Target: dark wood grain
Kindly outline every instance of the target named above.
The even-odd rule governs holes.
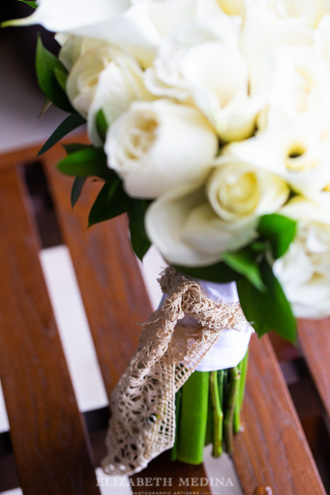
[[[273,495],[323,495],[325,492],[292,402],[268,337],[263,337],[261,341],[254,335],[250,347],[250,355],[245,399],[243,407],[243,422],[246,426],[245,431],[235,437],[234,461],[243,490],[246,495],[252,495],[258,486],[267,486],[271,487]]]
[[[324,320],[300,320],[298,323],[298,329],[299,341],[310,370],[319,393],[327,412],[329,419],[330,417],[330,319],[326,319]]]
[[[85,429],[78,409],[42,273],[33,232],[22,198],[24,190],[14,167],[3,167],[0,172],[0,324],[0,372],[11,430],[11,438],[21,485],[25,495],[98,494],[88,441],[85,434]]]
[[[87,229],[88,215],[92,203],[102,184],[89,182],[85,187],[81,198],[73,212],[70,203],[70,193],[73,180],[57,172],[55,164],[64,153],[57,147],[47,154],[45,158],[46,169],[56,206],[63,239],[68,246],[71,254],[92,334],[108,396],[129,363],[137,347],[140,330],[138,323],[145,321],[151,312],[151,305],[144,286],[138,265],[129,243],[127,220],[124,216],[99,224]]]

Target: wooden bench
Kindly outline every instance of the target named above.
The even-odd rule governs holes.
[[[105,423],[89,432],[85,417],[78,408],[39,259],[41,244],[24,173],[29,163],[37,162],[46,175],[63,243],[69,248],[89,323],[103,379],[108,396],[130,360],[139,340],[136,322],[144,321],[152,310],[138,266],[129,246],[126,218],[122,217],[96,226],[91,229],[86,228],[88,212],[100,184],[89,183],[73,213],[69,201],[72,180],[56,172],[55,163],[64,153],[58,145],[45,156],[36,160],[37,147],[0,157],[0,374],[10,426],[10,433],[0,435],[0,491],[20,486],[25,495],[43,495],[100,494],[94,470],[104,454]],[[291,353],[294,360],[286,358],[282,368],[287,370],[292,389],[300,382],[295,363],[307,363],[316,388],[307,373],[317,404],[317,425],[327,425],[330,409],[330,321],[315,322],[301,321],[299,330],[301,354],[274,338],[252,339],[243,420],[246,430],[235,437],[235,451],[233,459],[244,494],[317,495],[326,493],[276,355],[283,361],[283,355]],[[212,488],[203,486],[183,486],[179,479],[207,477],[203,466],[189,466],[168,460],[163,454],[135,478],[172,478],[172,486],[132,486],[133,493],[186,493],[207,494]],[[325,445],[329,440],[329,432],[322,435]],[[309,440],[318,436],[314,431]]]

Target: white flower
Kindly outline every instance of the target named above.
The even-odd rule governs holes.
[[[219,165],[214,169],[205,185],[197,184],[190,187],[185,186],[170,191],[154,202],[148,210],[146,218],[146,225],[149,237],[158,248],[168,262],[188,266],[207,265],[220,260],[222,253],[235,251],[241,248],[254,238],[259,216],[276,211],[282,206],[288,197],[289,191],[285,183],[269,172],[259,170],[246,164],[225,158],[218,161]]]
[[[246,138],[251,135],[254,129],[257,112],[261,109],[263,99],[259,96],[252,98],[248,98],[248,67],[246,61],[238,48],[239,34],[239,24],[235,18],[220,13],[199,21],[188,23],[177,31],[162,44],[153,67],[148,68],[145,74],[145,83],[150,92],[159,96],[166,96],[183,101],[192,101],[205,115],[223,140],[227,141]]]
[[[191,107],[176,104],[166,100],[159,100],[152,102],[139,101],[133,102],[128,111],[122,114],[113,124],[108,132],[105,147],[109,166],[115,170],[124,181],[124,186],[129,195],[136,197],[153,198],[178,185],[191,183],[198,179],[204,178],[210,168],[218,147],[217,138],[205,119],[197,110]]]
[[[313,128],[293,126],[275,130],[260,132],[254,137],[239,143],[234,143],[227,146],[225,153],[233,157],[251,164],[261,169],[270,171],[283,179],[296,192],[306,194],[322,190],[330,183],[330,141],[315,133]]]
[[[226,14],[230,15],[234,15],[242,17],[244,17],[245,11],[245,0],[217,0],[221,8]]]
[[[134,58],[125,53],[113,48],[112,53],[112,57],[105,69],[99,75],[97,84],[93,93],[93,97],[89,108],[87,121],[89,136],[94,145],[99,146],[104,145],[99,135],[96,123],[96,116],[101,109],[109,126],[124,112],[128,109],[131,103],[135,100],[146,100],[155,99],[147,91],[144,86],[142,70]]]
[[[264,67],[267,66],[269,53],[277,46],[284,45],[313,45],[313,29],[317,16],[317,6],[315,0],[246,0],[246,10],[244,19],[240,44],[242,51],[245,55],[249,63],[252,88],[258,86],[263,79],[264,75]]]
[[[87,51],[93,48],[97,48],[98,46],[102,46],[103,42],[98,39],[65,34],[61,33],[56,33],[55,38],[61,46],[58,57],[64,66],[70,71],[77,60],[82,55]]]
[[[282,179],[266,170],[255,167],[245,162],[233,159],[229,156],[224,156],[217,160],[218,164],[211,176],[208,183],[207,188],[208,197],[211,205],[220,218],[229,222],[239,221],[244,218],[256,218],[264,214],[275,212],[285,203],[289,195],[289,189],[286,183]]]
[[[29,17],[15,21],[15,25],[41,24],[49,31],[73,34],[84,37],[96,38],[108,42],[128,51],[145,67],[151,64],[161,40],[177,27],[187,20],[195,19],[213,12],[220,10],[217,0],[93,0],[93,4],[88,0],[40,0],[38,9]]]
[[[82,115],[86,118],[93,99],[101,72],[109,65],[114,58],[118,57],[118,51],[112,47],[105,44],[102,44],[101,46],[88,50],[79,57],[74,64],[69,74],[66,85],[67,94],[74,108]]]
[[[330,193],[322,192],[310,199],[299,197],[294,198],[288,205],[283,208],[282,213],[298,221],[298,230],[296,238],[285,255],[276,261],[274,265],[274,271],[281,283],[297,317],[306,318],[322,318],[330,315]]]
[[[259,128],[272,127],[280,128],[284,125],[308,125],[321,131],[330,125],[330,72],[324,57],[311,46],[283,46],[277,48],[272,55],[272,68],[269,72],[270,86],[268,95],[269,101],[268,106],[259,119]]]

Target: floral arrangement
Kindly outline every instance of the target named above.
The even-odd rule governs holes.
[[[240,304],[246,317],[260,337],[271,329],[292,342],[296,339],[295,317],[320,318],[330,315],[330,3],[326,0],[95,0],[92,5],[86,0],[42,0],[26,3],[37,9],[28,18],[6,23],[13,25],[40,24],[56,34],[60,49],[58,57],[51,54],[38,38],[36,68],[39,84],[46,96],[45,109],[51,102],[70,114],[40,150],[42,154],[70,131],[87,122],[90,146],[78,144],[66,145],[67,156],[58,165],[59,171],[75,177],[72,190],[72,205],[76,204],[87,177],[99,177],[104,184],[90,212],[89,226],[128,212],[131,245],[141,260],[152,243],[177,271],[191,278],[224,284],[236,282]],[[224,376],[212,374],[213,383],[218,378],[223,385]],[[243,385],[238,395],[241,406]],[[246,358],[240,366],[245,369]]]

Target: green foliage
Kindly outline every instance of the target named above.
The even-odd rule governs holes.
[[[258,231],[262,238],[263,239],[269,242],[274,259],[276,259],[284,255],[292,241],[294,240],[296,232],[296,222],[284,216],[276,214],[262,216],[259,223]]]
[[[285,295],[281,286],[268,263],[264,260],[260,266],[262,279],[267,291],[262,293],[256,289],[254,285],[246,278],[241,278],[237,283],[238,292],[241,306],[247,319],[251,322],[259,337],[272,330],[282,337],[292,342],[296,342],[296,324],[291,307]]]
[[[108,127],[108,124],[104,113],[102,109],[100,109],[97,114],[96,117],[96,125],[99,136],[103,143],[104,142],[105,142],[106,135]]]
[[[43,46],[40,36],[38,36],[36,54],[36,72],[39,85],[44,94],[57,106],[63,110],[70,113],[74,111],[70,103],[66,94],[58,80],[59,72],[67,74],[67,70],[57,58]],[[58,72],[56,77],[55,70]]]
[[[40,156],[51,148],[65,136],[73,130],[79,127],[85,123],[85,119],[77,113],[73,113],[67,117],[57,128],[38,152],[38,156]]]
[[[137,256],[141,261],[146,253],[150,249],[151,243],[146,233],[144,220],[146,212],[150,202],[146,200],[140,200],[130,199],[129,203],[128,214],[129,220],[130,238],[132,247],[134,251]]]
[[[57,168],[63,173],[70,176],[87,177],[99,177],[105,179],[112,179],[116,176],[113,171],[108,168],[107,163],[106,156],[103,150],[99,148],[88,147],[84,147],[73,152],[63,159],[57,164]],[[65,146],[67,151],[69,146]]]
[[[36,1],[24,0],[17,0],[19,1],[26,4],[34,9],[36,9],[38,6]]]
[[[127,211],[129,207],[130,198],[126,194],[123,189],[122,182],[119,177],[114,174],[113,180],[106,182],[97,197],[93,205],[89,215],[88,224],[89,227],[100,222],[111,219]]]
[[[213,282],[218,283],[227,283],[240,278],[240,275],[223,262],[219,262],[211,265],[191,267],[179,265],[174,265],[174,268],[184,274],[192,278],[204,280]]]
[[[257,254],[250,249],[246,249],[235,253],[227,253],[222,256],[223,261],[232,269],[236,271],[239,274],[247,278],[259,291],[263,292],[265,291],[265,287],[262,280],[259,266],[257,262]]]
[[[66,83],[68,76],[68,72],[56,67],[55,66],[54,73],[54,74],[58,83],[62,89],[62,90],[66,92]]]
[[[71,205],[73,209],[78,200],[80,196],[83,187],[87,178],[88,177],[76,177],[73,183],[71,193]]]

